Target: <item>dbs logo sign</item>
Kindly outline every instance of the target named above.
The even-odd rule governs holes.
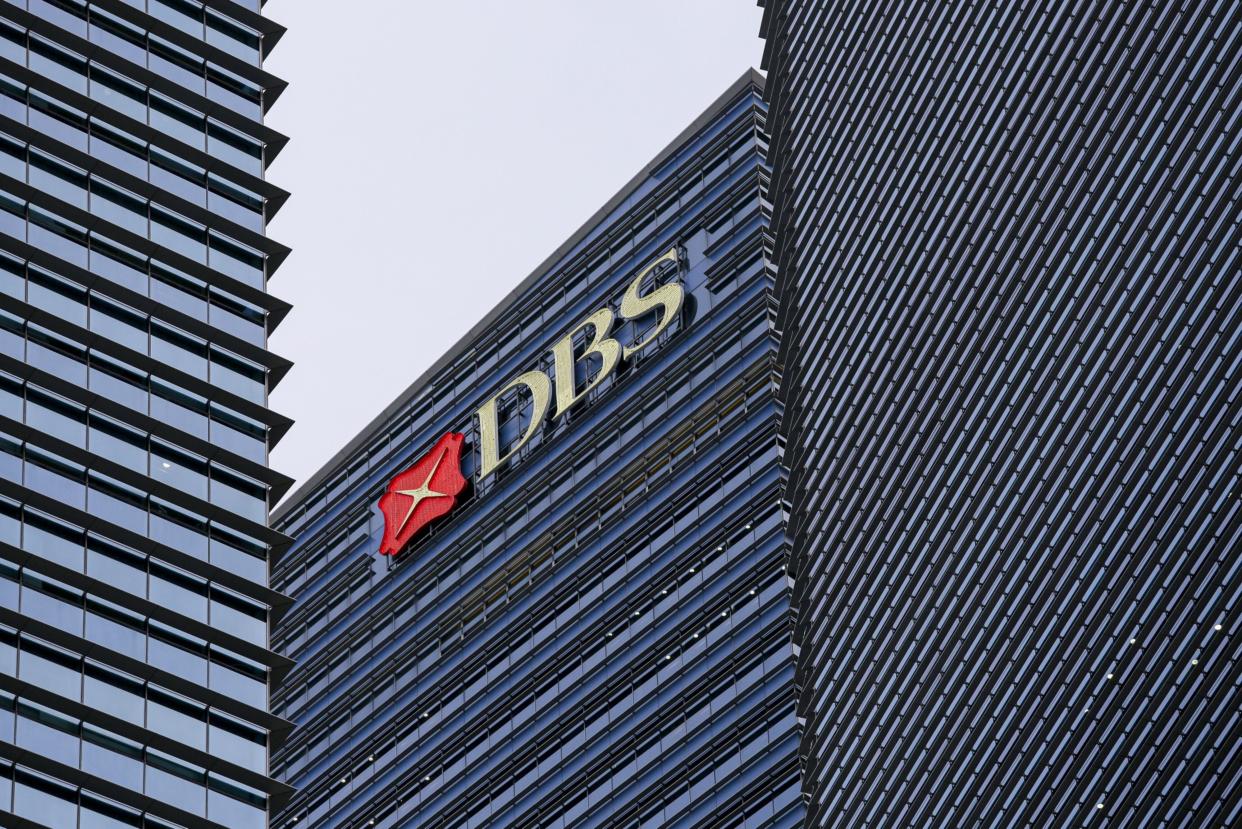
[[[643,291],[645,282],[669,266],[676,268],[680,260],[674,247],[642,268],[627,288],[618,306],[619,314],[607,306],[589,314],[551,347],[553,376],[539,369],[520,373],[475,412],[480,457],[476,476],[480,481],[495,472],[536,435],[551,411],[557,419],[582,400],[626,359],[652,344],[679,315],[684,299],[684,288],[674,280]],[[401,551],[421,528],[452,510],[467,483],[459,468],[464,434],[448,432],[420,460],[392,479],[378,504],[386,522],[380,553],[393,556]],[[525,432],[501,446],[501,400],[516,399],[527,412]],[[660,314],[655,326],[639,340],[625,345],[611,335],[616,319],[638,320],[652,313]],[[594,375],[579,379],[579,366],[596,365]],[[584,349],[575,349],[575,338],[587,341]]]
[[[448,433],[442,437],[432,449],[413,465],[393,478],[379,502],[379,507],[385,518],[385,530],[380,550],[384,555],[396,555],[417,532],[433,520],[447,514],[455,505],[458,497],[467,483],[460,470],[461,450],[465,436],[460,433]]]

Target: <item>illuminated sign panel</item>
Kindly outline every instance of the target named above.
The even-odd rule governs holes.
[[[379,502],[379,507],[385,518],[385,530],[380,552],[386,555],[396,555],[417,532],[433,520],[447,514],[453,507],[467,483],[460,470],[461,450],[465,436],[460,433],[448,433],[442,437],[432,449],[413,465],[393,478]]]
[[[561,417],[614,371],[621,362],[654,342],[681,312],[685,290],[676,282],[665,283],[643,292],[644,282],[666,266],[678,267],[678,248],[672,248],[645,266],[631,281],[620,301],[618,314],[607,306],[591,313],[552,346],[553,377],[538,368],[516,376],[476,411],[480,460],[476,478],[480,480],[492,474],[533,438],[548,416],[549,408],[555,403],[553,417]],[[464,434],[448,433],[414,465],[393,478],[378,505],[385,518],[385,531],[380,553],[396,555],[422,527],[451,511],[466,482],[460,471],[460,455]],[[506,448],[501,445],[500,402],[510,393],[523,395],[531,412],[525,431]],[[660,314],[654,328],[639,341],[625,345],[611,335],[618,316],[625,320],[638,320],[653,312]],[[577,379],[578,367],[597,362],[599,368],[581,384]],[[579,354],[575,348],[575,338],[586,337],[586,346]]]

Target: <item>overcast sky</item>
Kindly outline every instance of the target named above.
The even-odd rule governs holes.
[[[268,0],[264,13],[289,29],[265,67],[291,84],[268,115],[268,124],[292,139],[269,170],[268,179],[294,194],[269,226],[270,236],[294,250],[270,283],[270,291],[295,307],[271,339],[271,349],[297,363],[271,396],[272,408],[298,421],[272,453],[272,467],[304,482],[743,73],[760,62],[759,10],[754,0],[354,0]]]

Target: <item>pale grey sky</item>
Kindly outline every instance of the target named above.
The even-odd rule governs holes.
[[[298,421],[272,454],[272,467],[303,482],[576,229],[750,66],[758,65],[760,12],[754,0],[354,0],[269,0],[264,12],[289,29],[265,67],[291,84],[267,117],[269,126],[292,137],[269,171],[269,180],[294,194],[269,227],[271,236],[294,250],[270,283],[271,292],[295,306],[270,341],[273,350],[297,363],[270,398],[274,409]]]

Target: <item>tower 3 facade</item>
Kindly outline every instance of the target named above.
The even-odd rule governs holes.
[[[289,729],[268,711],[268,679],[289,663],[267,649],[268,611],[287,602],[268,586],[268,555],[286,541],[267,527],[268,506],[291,482],[267,469],[268,449],[289,424],[267,408],[267,392],[289,365],[266,350],[267,336],[288,308],[267,293],[267,281],[288,251],[265,237],[265,224],[287,195],[264,181],[264,170],[285,140],[262,124],[264,114],[284,85],[261,68],[282,30],[259,15],[259,0],[24,0],[0,3],[0,826],[87,829],[265,829],[268,805],[289,791],[267,776],[268,747]]]
[[[277,629],[274,645],[298,662],[274,698],[274,710],[300,727],[275,757],[274,774],[299,790],[273,825],[410,827],[592,825],[702,826],[714,819],[790,827],[802,824],[779,457],[767,220],[764,115],[758,76],[747,74],[685,133],[277,512],[275,525],[298,540],[275,568],[274,585],[299,600]]]
[[[767,0],[764,14],[784,415],[801,712],[809,826],[1230,826],[1242,820],[1242,638],[1238,635],[1242,585],[1242,290],[1239,161],[1242,156],[1242,14],[1230,3],[940,3]]]

